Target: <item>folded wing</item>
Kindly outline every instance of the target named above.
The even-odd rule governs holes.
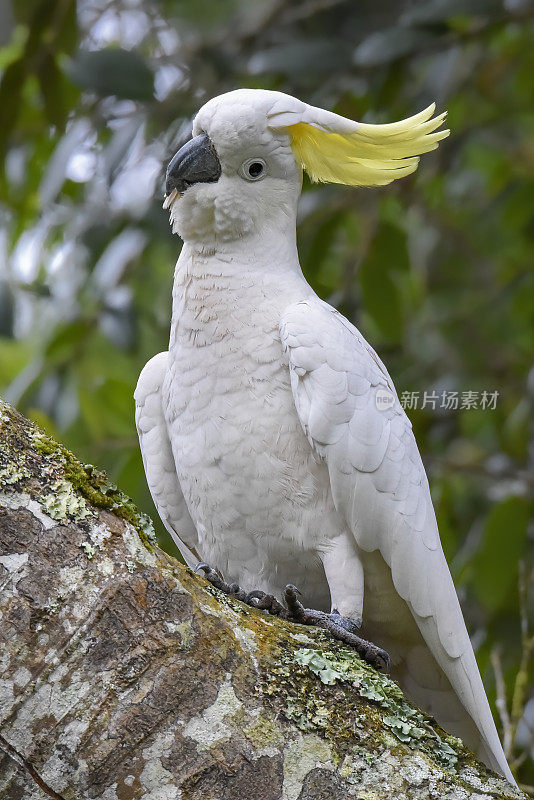
[[[288,357],[294,400],[305,434],[328,468],[334,504],[354,534],[359,548],[384,564],[387,580],[391,585],[392,607],[379,610],[385,618],[376,625],[388,641],[395,642],[395,626],[408,608],[415,622],[414,635],[407,629],[410,644],[397,643],[397,675],[417,701],[447,726],[449,704],[465,709],[464,719],[455,723],[455,732],[491,766],[513,781],[499,740],[448,566],[441,546],[428,483],[409,420],[401,406],[386,368],[358,330],[329,305],[316,298],[291,305],[285,312],[280,325],[281,339]],[[438,686],[443,689],[441,702],[431,702],[439,696]],[[367,603],[364,599],[364,626]]]
[[[162,406],[161,390],[166,371],[168,352],[162,352],[152,358],[145,366],[140,375],[134,395],[136,407],[135,417],[147,482],[156,508],[163,523],[175,542],[185,562],[189,567],[194,568],[200,560],[196,554],[197,540],[197,532],[187,508],[178,479]]]

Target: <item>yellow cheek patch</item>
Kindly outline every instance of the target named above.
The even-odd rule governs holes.
[[[354,186],[380,186],[388,184],[415,171],[419,162],[419,155],[437,148],[438,142],[449,135],[449,130],[436,131],[443,123],[447,112],[432,118],[435,108],[434,103],[420,113],[399,122],[386,124],[375,124],[357,123],[357,129],[350,133],[334,133],[320,129],[308,123],[298,123],[287,127],[293,139],[291,145],[297,160],[313,181],[329,182]]]

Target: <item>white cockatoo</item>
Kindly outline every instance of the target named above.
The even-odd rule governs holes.
[[[137,426],[148,484],[158,511],[189,567],[205,561],[249,592],[260,586],[268,595],[283,597],[287,583],[295,583],[308,603],[336,627],[354,631],[352,620],[362,621],[361,633],[388,652],[391,672],[409,697],[476,752],[482,760],[514,782],[497,733],[451,576],[442,549],[427,479],[410,424],[384,364],[356,327],[314,293],[301,272],[296,243],[296,217],[304,168],[313,180],[360,186],[385,185],[416,170],[419,155],[434,149],[449,131],[439,130],[445,115],[433,117],[434,106],[398,123],[375,125],[355,122],[274,91],[241,89],[207,101],[194,119],[193,138],[176,153],[167,170],[166,198],[174,230],[185,241],[175,269],[169,350],[152,357],[141,373],[135,394]]]

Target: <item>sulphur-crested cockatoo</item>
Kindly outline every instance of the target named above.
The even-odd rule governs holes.
[[[191,568],[203,559],[249,592],[257,587],[281,598],[287,583],[296,584],[308,603],[339,627],[352,628],[347,620],[362,620],[361,633],[389,652],[392,673],[409,697],[452,733],[461,737],[486,763],[513,780],[500,743],[438,533],[428,482],[412,431],[385,366],[359,330],[315,294],[302,275],[296,245],[296,219],[303,169],[315,180],[358,186],[385,185],[416,170],[418,155],[434,149],[449,131],[438,131],[445,114],[433,118],[434,105],[402,122],[380,125],[358,123],[277,92],[245,89],[226,93],[207,102],[194,119],[193,138],[174,155],[167,172],[167,197],[173,228],[185,242],[175,270],[170,347],[150,360],[142,371],[135,394],[137,424],[148,484],[162,520]]]

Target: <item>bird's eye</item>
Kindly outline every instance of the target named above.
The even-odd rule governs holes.
[[[246,161],[242,166],[241,171],[244,178],[250,181],[256,181],[264,177],[266,173],[266,162],[260,158],[254,158]]]

